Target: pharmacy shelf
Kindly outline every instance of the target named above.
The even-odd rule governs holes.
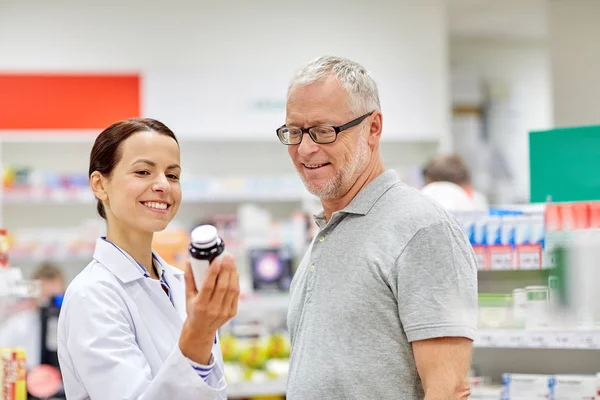
[[[8,190],[4,189],[2,196],[2,201],[4,205],[20,205],[35,204],[40,205],[63,204],[67,205],[80,204],[92,204],[94,200],[94,197],[90,190],[72,189],[74,190],[57,190],[33,192],[16,190]]]
[[[559,349],[600,350],[600,330],[541,330],[537,331],[521,330],[479,330],[476,335],[474,346],[477,348],[510,348],[533,349]]]
[[[504,272],[523,271],[544,271],[553,269],[553,267],[551,266],[525,266],[523,267],[512,267],[508,269],[504,269],[482,268],[478,268],[478,272],[485,273],[500,273]]]
[[[469,399],[477,400],[481,399],[482,400],[497,400],[501,399],[502,391],[503,390],[502,386],[492,386],[488,387],[471,387],[471,396],[469,396]]]
[[[214,194],[192,193],[185,193],[182,202],[185,203],[223,203],[221,202],[231,203],[252,201],[261,202],[302,202],[304,197],[302,193],[270,192],[258,192],[254,193],[222,193]]]
[[[229,193],[225,192],[215,193],[185,192],[182,201],[183,204],[205,203],[226,203],[247,202],[251,201],[258,202],[302,202],[305,198],[305,194],[298,192],[272,191],[260,192],[233,192]],[[94,203],[95,199],[89,190],[74,190],[72,191],[54,191],[50,193],[41,194],[30,194],[5,192],[2,197],[3,205],[66,205],[70,206],[75,205],[89,205]]]
[[[11,264],[18,266],[28,264],[45,262],[64,263],[77,263],[79,264],[84,263],[84,265],[90,262],[93,256],[93,252],[85,254],[52,254],[44,255],[32,254],[28,255],[22,254],[18,254],[10,255]]]
[[[262,396],[275,396],[279,395],[282,396],[286,394],[287,383],[287,379],[277,379],[277,380],[258,382],[245,382],[228,384],[227,395],[229,399],[238,398],[244,398]]]

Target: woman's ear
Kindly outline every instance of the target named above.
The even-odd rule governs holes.
[[[99,171],[94,171],[90,176],[90,186],[96,198],[102,201],[106,201],[108,197],[106,190],[106,179]]]

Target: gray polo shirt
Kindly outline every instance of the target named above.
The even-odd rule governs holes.
[[[322,214],[316,217],[320,230],[300,264],[292,283],[288,323],[292,344],[287,400],[377,399],[404,400],[423,399],[424,395],[410,343],[414,341],[447,336],[458,336],[473,339],[476,327],[477,307],[477,277],[475,257],[466,235],[454,217],[416,190],[400,182],[394,171],[387,171],[375,179],[360,192],[345,209],[334,213],[327,224]]]

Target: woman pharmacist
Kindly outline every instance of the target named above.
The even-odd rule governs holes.
[[[229,255],[218,258],[211,264],[200,290],[196,291],[189,262],[184,273],[165,263],[151,248],[153,233],[164,229],[176,214],[182,197],[179,179],[181,173],[179,145],[172,131],[160,122],[149,119],[132,119],[113,124],[98,136],[91,152],[89,172],[91,189],[98,200],[97,211],[107,222],[107,236],[97,239],[93,260],[70,284],[65,295],[58,326],[58,353],[67,399],[115,400],[120,399],[172,399],[181,400],[226,399],[226,389],[222,358],[216,330],[236,314],[239,289],[238,276],[233,258]]]

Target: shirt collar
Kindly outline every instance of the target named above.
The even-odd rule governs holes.
[[[157,253],[153,251],[153,258],[158,262],[155,263],[159,276],[163,277],[166,275],[167,277],[171,275],[174,276],[183,276],[185,272],[178,268],[174,267],[170,265],[161,258]]]
[[[121,281],[125,283],[131,282],[145,277],[145,268],[138,263],[129,255],[117,246],[103,238],[97,238],[96,245],[93,257],[96,261],[103,265]],[[153,250],[153,256],[159,277],[163,277],[166,272],[167,275],[183,275],[183,271],[169,265],[157,254]]]
[[[379,175],[360,191],[345,208],[338,212],[341,213],[363,215],[367,215],[372,208],[381,196],[386,192],[394,185],[400,181],[398,176],[395,170],[391,169]],[[322,227],[325,223],[325,214],[323,210],[313,216],[319,227]]]

